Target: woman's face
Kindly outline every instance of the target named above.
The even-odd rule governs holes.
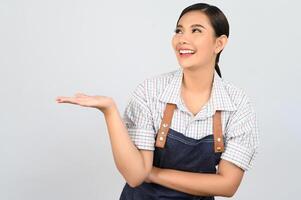
[[[182,16],[178,23],[176,28],[175,33],[172,39],[172,45],[179,63],[182,68],[195,67],[210,66],[214,67],[215,60],[216,54],[222,49],[221,43],[216,39],[213,27],[212,27],[208,18],[203,12],[199,11],[190,11]]]

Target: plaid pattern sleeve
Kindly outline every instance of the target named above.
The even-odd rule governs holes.
[[[200,139],[213,133],[212,126],[214,113],[218,110],[222,110],[222,120],[223,132],[225,139],[225,150],[220,157],[233,163],[244,170],[249,170],[254,163],[255,156],[258,152],[259,134],[256,116],[253,105],[243,89],[237,87],[233,84],[219,77],[217,73],[215,72],[212,88],[212,94],[206,105],[195,115],[191,113],[181,98],[181,88],[183,77],[183,68],[179,69],[148,78],[137,86],[133,92],[124,112],[123,119],[128,130],[129,136],[138,149],[151,150],[155,150],[155,140],[157,131],[159,130],[165,107],[167,103],[172,103],[177,105],[172,119],[171,128],[178,131],[191,138]]]
[[[245,171],[251,169],[254,163],[254,159],[258,151],[259,135],[257,118],[255,113],[253,104],[246,95],[244,95],[238,108],[232,115],[229,120],[229,123],[226,130],[226,142],[225,151],[221,156],[221,158],[229,161],[241,168]]]
[[[151,111],[148,105],[147,95],[145,92],[145,82],[138,84],[131,96],[130,100],[128,102],[124,112],[123,119],[128,130],[129,135],[131,139],[135,145],[138,149],[150,150],[154,150],[155,138],[155,131],[153,126],[153,122],[152,118]]]

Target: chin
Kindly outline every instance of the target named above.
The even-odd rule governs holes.
[[[193,64],[179,62],[179,66],[180,64],[181,68],[186,69],[191,69],[195,67],[195,65]]]

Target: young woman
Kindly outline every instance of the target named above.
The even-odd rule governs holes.
[[[126,108],[122,119],[113,98],[103,96],[90,96],[79,92],[73,97],[57,97],[57,103],[70,103],[99,109],[104,114],[109,134],[115,164],[126,181],[120,199],[123,200],[212,199],[216,196],[230,197],[234,195],[240,184],[245,171],[251,168],[257,153],[258,141],[258,130],[257,121],[254,110],[249,98],[243,90],[222,79],[220,70],[218,65],[219,57],[227,42],[229,34],[229,26],[226,17],[217,7],[203,3],[198,3],[185,8],[182,12],[176,24],[175,34],[172,39],[172,43],[180,68],[145,80],[137,86]]]

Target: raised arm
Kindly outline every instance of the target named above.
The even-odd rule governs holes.
[[[130,186],[134,187],[140,185],[150,172],[152,168],[153,156],[153,151],[149,150],[138,150],[131,140],[129,135],[127,129],[124,124],[116,106],[112,106],[110,110],[104,114],[109,134],[113,153],[115,163],[118,169]]]
[[[92,96],[86,95],[82,93],[78,93],[73,97],[66,97],[60,96],[55,99],[59,103],[68,103],[80,105],[86,107],[91,107],[96,108],[102,111],[104,115],[108,130],[114,159],[116,166],[119,171],[123,176],[128,184],[132,187],[140,185],[148,175],[151,171],[153,159],[153,151],[145,150],[138,150],[134,144],[131,140],[127,130],[116,105],[112,98],[103,96]]]

